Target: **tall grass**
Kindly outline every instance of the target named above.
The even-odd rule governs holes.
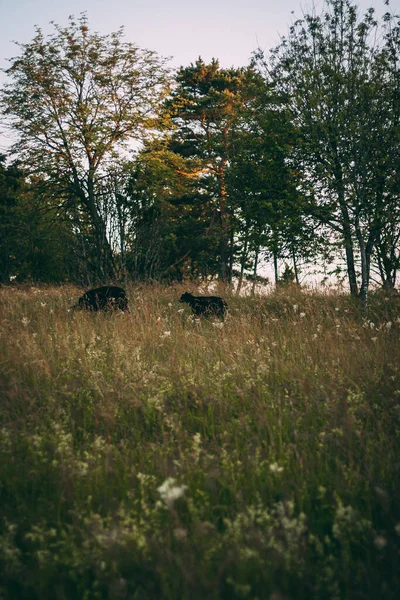
[[[128,289],[132,314],[96,314],[67,311],[80,293],[75,287],[1,288],[0,413],[0,598],[27,599],[113,598],[146,600],[155,599],[285,599],[398,598],[400,593],[400,301],[396,298],[372,297],[369,318],[364,320],[348,296],[284,289],[264,297],[242,298],[226,295],[230,309],[226,322],[192,319],[189,308],[178,303],[183,287],[136,286]]]

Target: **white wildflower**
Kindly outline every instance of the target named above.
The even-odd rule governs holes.
[[[40,305],[43,307],[47,306],[47,303],[45,302],[40,302]]]
[[[171,478],[166,479],[162,485],[157,488],[157,492],[158,491],[162,499],[169,508],[172,508],[174,502],[183,496],[187,488],[187,485],[176,485],[176,479],[169,477]]]
[[[223,322],[220,322],[216,321],[211,324],[214,326],[214,327],[222,329],[223,327]]]
[[[298,309],[298,305],[294,304],[293,307],[294,312],[296,313]]]
[[[383,536],[379,535],[375,537],[374,542],[376,547],[380,550],[382,550],[387,544],[387,540]]]
[[[170,337],[171,335],[171,331],[164,331],[161,335],[162,338]]]
[[[170,301],[168,304],[169,307],[172,307],[172,303]]]
[[[388,322],[385,324],[385,328],[388,330],[390,330],[392,326],[392,322]]]
[[[300,318],[304,318],[306,315],[307,314],[303,312],[302,311],[299,315]]]
[[[273,463],[269,465],[270,470],[274,473],[279,473],[283,471],[283,467],[281,467],[277,464],[279,463]]]
[[[178,309],[177,312],[180,313],[184,312],[184,309],[182,308],[180,309]]]
[[[371,340],[372,341],[375,343],[376,342],[378,338],[376,337],[372,337]]]
[[[31,321],[27,318],[29,317],[24,316],[21,320],[22,324],[26,327],[29,323]]]

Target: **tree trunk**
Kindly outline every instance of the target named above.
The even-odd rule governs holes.
[[[242,287],[244,274],[244,270],[247,257],[248,239],[248,230],[246,230],[246,233],[241,258],[241,266],[237,289],[236,292],[238,296],[240,292]]]
[[[295,280],[297,285],[299,285],[299,274],[298,272],[297,261],[294,247],[292,244],[292,258],[295,276]]]
[[[334,165],[334,173],[336,192],[342,218],[342,234],[345,248],[347,268],[348,277],[351,295],[357,297],[358,295],[358,287],[355,266],[353,240],[352,236],[350,219],[347,204],[345,200],[345,192],[343,180],[343,172],[337,152],[337,144],[335,139],[332,143],[335,152]]]
[[[125,227],[125,218],[122,207],[120,205],[117,199],[118,226],[119,230],[120,245],[121,265],[121,280],[126,282],[126,250]]]
[[[350,220],[347,207],[344,201],[344,198],[339,199],[342,216],[342,232],[346,255],[347,271],[351,295],[357,297],[358,295],[358,288],[355,265],[353,241],[351,231]]]
[[[277,286],[279,281],[278,262],[278,256],[276,248],[274,248],[273,254],[274,274],[275,282],[275,286]]]
[[[253,297],[255,293],[256,281],[257,277],[257,273],[259,254],[259,250],[260,250],[259,246],[257,246],[255,255],[254,264],[253,274],[252,293]]]
[[[225,179],[225,171],[227,163],[227,159],[223,158],[219,166],[217,175],[219,190],[219,212],[221,228],[221,234],[219,246],[220,261],[219,278],[224,283],[230,280],[231,276],[229,269],[229,214],[227,208],[227,191]]]
[[[361,261],[361,284],[359,296],[361,301],[361,306],[362,314],[365,316],[367,312],[368,292],[369,284],[369,272],[367,255],[365,242],[360,226],[358,217],[356,217],[355,226],[356,234],[358,241],[360,253]]]
[[[116,278],[116,273],[113,258],[113,253],[106,234],[106,225],[97,208],[94,187],[94,180],[93,175],[89,175],[87,183],[88,185],[88,193],[86,199],[86,205],[92,220],[96,236],[99,273],[103,281]]]

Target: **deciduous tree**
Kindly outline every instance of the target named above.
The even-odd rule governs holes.
[[[1,93],[2,113],[7,116],[19,137],[14,149],[27,170],[44,178],[56,198],[61,198],[69,210],[81,209],[94,232],[97,244],[97,257],[99,277],[111,277],[115,275],[112,250],[108,238],[107,223],[101,208],[102,197],[98,192],[98,182],[109,159],[129,142],[138,141],[147,129],[152,127],[160,101],[164,94],[167,77],[165,62],[153,52],[141,49],[134,44],[123,41],[123,29],[109,35],[90,33],[86,15],[82,14],[77,20],[70,16],[68,28],[53,24],[55,32],[46,38],[38,27],[35,38],[28,44],[19,44],[20,56],[11,59],[11,66],[6,72],[9,79]]]

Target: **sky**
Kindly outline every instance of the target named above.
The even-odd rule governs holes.
[[[280,37],[286,34],[291,23],[310,9],[313,3],[319,13],[325,5],[322,0],[81,0],[0,0],[0,70],[9,66],[7,59],[19,55],[19,48],[13,42],[27,43],[34,38],[36,24],[45,34],[53,31],[50,20],[66,27],[69,15],[79,16],[82,11],[87,13],[90,31],[108,34],[124,26],[127,41],[133,42],[142,48],[153,50],[165,57],[171,57],[170,67],[187,66],[201,56],[206,63],[217,57],[222,67],[247,66],[252,52],[259,47],[267,51],[279,43]],[[357,0],[362,12],[372,5],[381,12],[384,0]],[[0,152],[5,150],[9,144],[8,136],[0,126]],[[400,12],[400,0],[391,0],[391,9]],[[0,86],[5,82],[5,75],[0,71]]]
[[[136,43],[141,47],[156,51],[163,56],[173,56],[172,66],[188,65],[201,55],[206,62],[214,57],[219,59],[222,67],[246,65],[252,52],[259,46],[265,49],[271,48],[279,42],[279,36],[286,33],[291,22],[312,6],[312,0],[77,0],[0,0],[0,67],[7,67],[6,59],[16,55],[17,48],[11,41],[28,42],[34,37],[34,26],[39,25],[45,33],[51,31],[50,20],[62,25],[67,25],[69,15],[78,16],[83,10],[87,12],[90,29],[106,34],[117,30],[122,24],[125,28],[127,40]],[[357,0],[362,9],[372,6],[378,8],[383,6],[383,0]],[[400,0],[391,0],[392,9],[400,9]],[[323,0],[313,0],[318,12],[323,6]]]

